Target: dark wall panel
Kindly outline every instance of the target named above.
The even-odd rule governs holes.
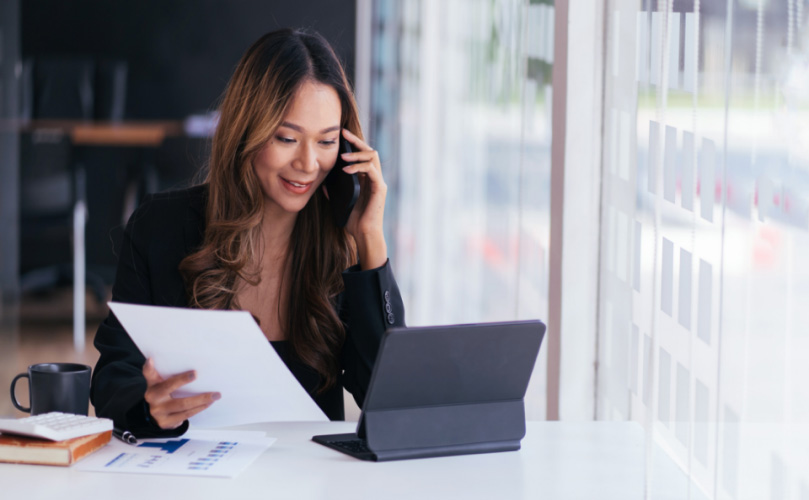
[[[11,129],[0,125],[0,319],[3,319],[3,306],[1,302],[17,298],[19,291],[17,276],[19,257],[18,245],[19,233],[19,218],[18,157],[19,153],[17,132]],[[15,73],[19,60],[19,17],[20,9],[19,0],[0,1],[0,122],[16,118],[16,97],[18,90],[18,83]]]
[[[320,0],[291,2],[286,0],[141,0],[130,2],[103,0],[26,0],[22,3],[22,56],[86,55],[126,59],[129,64],[126,117],[136,119],[178,118],[213,108],[241,54],[262,34],[282,27],[301,27],[318,31],[331,42],[347,66],[348,75],[353,75],[355,23],[355,2],[351,0]]]

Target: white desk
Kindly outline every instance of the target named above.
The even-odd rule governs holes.
[[[268,424],[245,426],[239,429],[263,430],[279,440],[250,467],[234,479],[204,478],[81,472],[71,468],[0,464],[0,496],[5,499],[32,499],[87,500],[99,498],[150,500],[177,498],[182,500],[259,498],[266,499],[535,499],[642,499],[644,483],[644,435],[640,425],[629,422],[530,422],[520,451],[512,452],[377,463],[359,461],[310,441],[312,435],[354,431],[355,423],[330,422],[317,424],[305,423]],[[687,498],[685,476],[673,467],[663,473],[672,478],[671,483],[655,493],[653,498]]]

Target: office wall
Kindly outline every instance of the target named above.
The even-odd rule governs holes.
[[[647,447],[661,446],[688,474],[678,491],[659,490],[651,451],[646,473],[651,497],[698,498],[809,498],[809,405],[804,381],[809,380],[809,190],[809,4],[804,0],[653,1],[607,0],[602,217],[597,411],[600,419],[637,420],[647,429]]]
[[[262,34],[282,27],[304,27],[317,30],[329,40],[346,63],[349,75],[354,73],[355,4],[354,0],[290,2],[279,0],[171,0],[141,0],[134,2],[114,2],[103,0],[85,0],[74,2],[55,0],[27,0],[22,3],[22,56],[87,54],[99,57],[122,58],[130,63],[126,117],[136,119],[181,118],[189,114],[207,111],[215,104],[242,53]]]
[[[550,164],[554,2],[529,2],[521,0],[471,1],[374,1],[374,23],[370,136],[379,150],[390,189],[386,213],[391,258],[408,308],[409,325],[462,323],[537,318],[547,321],[550,232]],[[545,419],[546,351],[544,347],[526,398],[528,419]]]

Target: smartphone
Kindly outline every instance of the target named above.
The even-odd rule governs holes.
[[[343,168],[355,162],[347,162],[342,159],[342,154],[353,152],[349,142],[340,134],[339,149],[337,160],[334,166],[325,179],[324,184],[328,193],[329,202],[334,223],[339,227],[344,227],[347,223],[352,210],[359,198],[360,190],[360,182],[357,174],[349,174],[343,171]]]

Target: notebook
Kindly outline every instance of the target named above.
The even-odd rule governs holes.
[[[390,329],[383,336],[356,433],[313,436],[313,441],[361,460],[381,461],[518,450],[525,433],[524,397],[545,331],[545,325],[537,320],[525,321]]]

